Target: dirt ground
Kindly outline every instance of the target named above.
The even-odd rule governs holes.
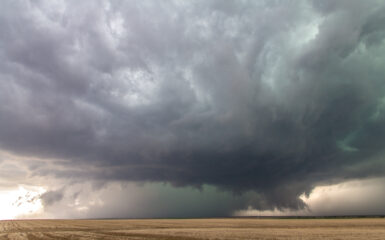
[[[145,239],[156,239],[171,240],[182,239],[186,240],[209,239],[215,240],[224,239],[246,239],[283,240],[294,239],[298,240],[313,239],[333,239],[337,240],[352,239],[369,240],[373,239],[381,240],[385,240],[385,219],[381,218],[363,219],[271,219],[231,218],[229,219],[166,219],[132,220],[14,220],[0,221],[0,239],[29,239],[31,240],[38,239],[134,239],[138,240]]]

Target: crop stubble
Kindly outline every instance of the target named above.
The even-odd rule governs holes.
[[[172,240],[181,239],[187,240],[208,239],[245,239],[280,240],[303,239],[337,239],[341,240],[348,239],[382,240],[385,239],[385,219],[381,218],[363,219],[249,219],[228,218],[230,219],[158,219],[136,220],[22,220],[0,221],[0,240],[5,239],[28,239],[32,240],[37,239],[128,239]]]

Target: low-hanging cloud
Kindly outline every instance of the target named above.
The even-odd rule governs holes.
[[[44,206],[48,206],[52,205],[57,202],[58,202],[63,199],[64,193],[64,189],[58,189],[60,190],[52,191],[48,191],[43,193],[40,197],[44,205]]]
[[[385,42],[385,4],[381,1],[165,1],[54,1],[20,1],[3,1],[0,14],[0,149],[21,155],[50,159],[50,164],[34,164],[30,169],[34,175],[76,179],[169,182],[176,186],[200,186],[207,184],[238,193],[251,190],[260,193],[260,198],[251,204],[257,209],[288,208],[301,208],[305,205],[298,197],[320,183],[384,175],[385,112]]]

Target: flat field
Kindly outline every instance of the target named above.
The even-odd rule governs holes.
[[[359,239],[370,240],[372,239],[385,240],[385,218],[343,219],[263,219],[241,218],[230,218],[228,219],[165,219],[131,220],[24,220],[0,221],[0,239],[29,239],[31,240],[40,239],[134,239],[138,240],[145,239],[155,240],[156,239],[171,240],[182,239],[186,240],[209,239],[215,240],[224,239],[248,239],[281,240],[294,239],[298,240],[313,239],[334,239],[345,240]]]

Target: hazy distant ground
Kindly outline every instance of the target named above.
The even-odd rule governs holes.
[[[377,218],[370,219],[197,219],[157,220],[30,220],[0,221],[0,239],[114,239],[168,239],[172,240],[179,239],[191,240],[198,239],[273,239],[279,240],[282,239],[361,239],[367,240],[372,239],[385,240],[385,219]]]

